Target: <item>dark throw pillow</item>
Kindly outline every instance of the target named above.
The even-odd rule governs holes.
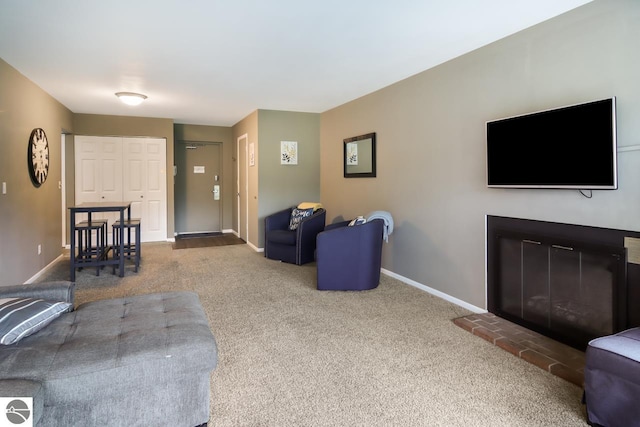
[[[297,229],[300,223],[303,219],[312,215],[313,213],[313,208],[306,209],[302,209],[294,208],[292,211],[289,226],[289,230],[293,231]]]

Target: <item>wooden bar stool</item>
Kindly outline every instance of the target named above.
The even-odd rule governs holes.
[[[75,228],[77,235],[77,243],[78,251],[77,258],[82,264],[86,264],[87,266],[96,265],[96,275],[98,276],[101,268],[97,263],[108,256],[107,235],[107,220],[101,219],[93,219],[90,221],[83,221],[76,224]],[[94,239],[94,232],[95,234],[95,242]]]
[[[141,246],[140,241],[141,237],[140,224],[140,218],[133,218],[135,219],[125,220],[122,229],[119,220],[112,224],[113,238],[113,246],[115,257],[119,257],[120,243],[120,239],[123,239],[123,252],[125,257],[130,260],[134,257],[135,272],[137,272],[140,264],[141,254]],[[135,243],[131,241],[131,229],[134,229]],[[122,236],[120,233],[122,230]]]

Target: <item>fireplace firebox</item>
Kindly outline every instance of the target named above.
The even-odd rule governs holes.
[[[502,217],[489,216],[487,220],[488,304],[489,311],[499,316],[584,351],[590,339],[615,333],[640,323],[631,307],[637,307],[640,300],[640,265],[628,263],[624,240],[640,238],[640,233],[626,231]]]

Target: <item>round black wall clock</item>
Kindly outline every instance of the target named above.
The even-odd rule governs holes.
[[[32,131],[29,139],[28,152],[28,163],[29,173],[33,183],[37,187],[43,184],[47,179],[49,168],[49,144],[44,130],[40,128],[37,128]]]

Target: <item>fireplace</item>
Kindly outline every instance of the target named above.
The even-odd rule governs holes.
[[[627,255],[624,245],[625,239],[640,239],[640,233],[633,232],[503,217],[489,216],[487,224],[488,309],[494,314],[582,350],[586,348],[588,341],[599,336],[608,335],[640,324],[640,319],[634,318],[640,299],[640,265],[627,263]]]

